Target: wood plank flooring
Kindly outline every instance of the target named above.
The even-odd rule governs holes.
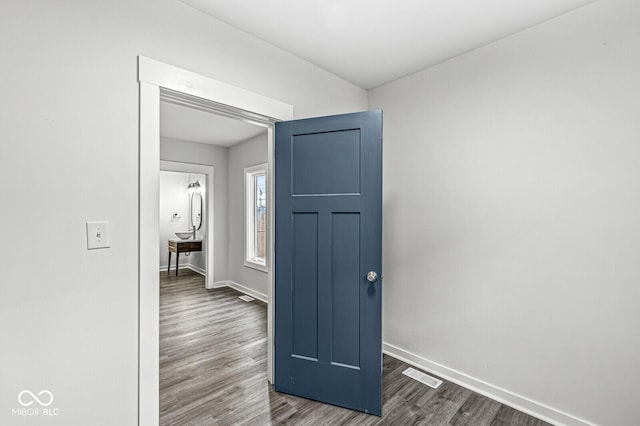
[[[446,381],[436,390],[400,374],[409,365],[385,355],[383,359],[383,414],[382,418],[275,392],[268,383],[266,377],[266,305],[258,300],[247,303],[237,298],[242,294],[228,288],[205,290],[204,277],[189,270],[180,270],[179,276],[160,273],[160,424],[164,426],[190,425],[405,425],[500,426],[504,425],[541,426],[548,424],[462,387]]]

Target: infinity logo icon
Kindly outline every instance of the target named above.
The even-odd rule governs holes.
[[[53,396],[51,392],[47,390],[41,390],[38,394],[38,396],[34,395],[31,391],[27,390],[22,390],[18,396],[18,400],[21,405],[26,407],[32,405],[34,401],[41,405],[41,406],[46,407],[52,404],[53,400]],[[48,395],[49,396],[44,398],[43,397],[44,401],[38,398],[44,395]],[[27,402],[23,401],[26,399]],[[25,398],[22,397],[25,396]]]

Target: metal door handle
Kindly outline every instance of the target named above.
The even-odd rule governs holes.
[[[372,283],[376,282],[378,277],[377,273],[374,271],[369,271],[367,275],[367,280]]]

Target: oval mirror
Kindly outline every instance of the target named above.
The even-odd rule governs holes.
[[[191,199],[191,222],[192,226],[195,226],[197,230],[200,230],[202,223],[203,203],[203,199],[201,193],[194,193]]]

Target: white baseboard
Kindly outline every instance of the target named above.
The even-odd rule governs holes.
[[[597,426],[592,423],[517,394],[468,375],[435,362],[383,341],[383,353],[405,362],[411,365],[490,398],[496,401],[547,422],[559,426]]]
[[[228,281],[230,287],[236,290],[255,298],[265,303],[268,303],[268,296],[260,292],[254,290],[243,285],[236,283],[232,281]]]
[[[201,275],[206,276],[206,270],[197,266],[190,264],[188,264],[187,267],[193,271]]]
[[[185,269],[189,269],[201,275],[206,276],[206,271],[203,269],[188,263],[189,264],[180,264],[179,266],[179,270]],[[167,272],[167,267],[165,264],[164,266],[160,266],[159,272]],[[175,266],[171,266],[170,269],[171,270],[175,271]]]
[[[211,288],[217,288],[228,287],[229,285],[229,281],[225,280],[221,280],[223,281],[218,281],[213,283],[213,287]]]
[[[165,265],[161,265],[159,271],[162,272],[167,272],[167,266]],[[188,269],[188,264],[180,264],[179,266],[179,270],[184,269]],[[171,271],[175,271],[175,265],[171,265],[169,269]]]
[[[245,286],[229,280],[224,280],[222,281],[214,282],[213,287],[214,288],[229,287],[234,289],[240,292],[250,296],[263,302],[268,304],[268,296],[260,292],[254,290]]]

